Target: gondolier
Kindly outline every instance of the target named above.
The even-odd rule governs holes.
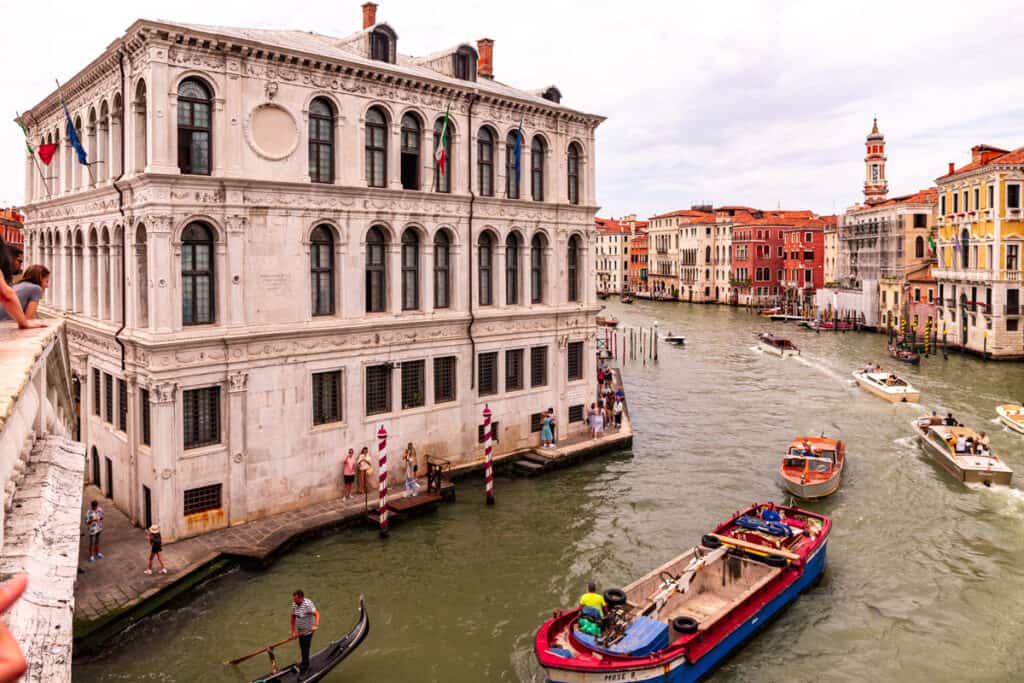
[[[296,590],[293,594],[293,600],[291,620],[291,635],[298,638],[301,654],[300,673],[306,672],[309,667],[309,655],[313,633],[319,626],[320,615],[312,601],[305,597],[303,590]]]

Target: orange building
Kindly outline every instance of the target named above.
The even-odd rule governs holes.
[[[16,209],[0,209],[0,235],[6,244],[13,244],[23,247],[23,237],[22,232],[24,217]]]
[[[649,238],[646,232],[638,232],[633,238],[630,245],[628,280],[629,292],[649,292],[648,275],[648,252]]]

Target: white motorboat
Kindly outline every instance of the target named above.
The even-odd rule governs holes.
[[[763,351],[784,358],[800,355],[800,351],[792,342],[787,339],[776,337],[769,333],[762,333],[758,335],[758,347]]]
[[[996,407],[996,411],[1000,421],[1003,424],[1013,431],[1024,434],[1024,406],[1016,404],[1005,404]]]
[[[931,417],[925,416],[911,422],[926,453],[941,467],[956,479],[965,483],[981,483],[987,486],[994,484],[1009,486],[1013,472],[1000,458],[990,451],[983,453],[972,452],[966,444],[970,443],[977,444],[981,443],[981,436],[972,429],[963,425],[952,426],[941,424],[931,424]]]
[[[851,373],[859,387],[887,401],[894,403],[904,402],[911,403],[919,403],[920,393],[910,383],[892,373],[878,372],[868,372],[863,371]]]

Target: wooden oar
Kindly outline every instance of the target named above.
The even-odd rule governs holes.
[[[741,548],[766,556],[774,555],[783,557],[790,560],[801,560],[800,556],[789,551],[781,549],[776,549],[723,535],[712,533],[710,535],[718,539],[725,545]]]
[[[301,633],[271,644],[238,658],[224,662],[227,665],[236,665],[251,658],[294,640],[300,636],[315,632],[315,628],[305,632]]]

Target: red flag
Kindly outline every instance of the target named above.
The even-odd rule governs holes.
[[[57,144],[50,143],[48,144],[40,144],[37,151],[40,159],[47,167],[51,162],[57,148]]]

